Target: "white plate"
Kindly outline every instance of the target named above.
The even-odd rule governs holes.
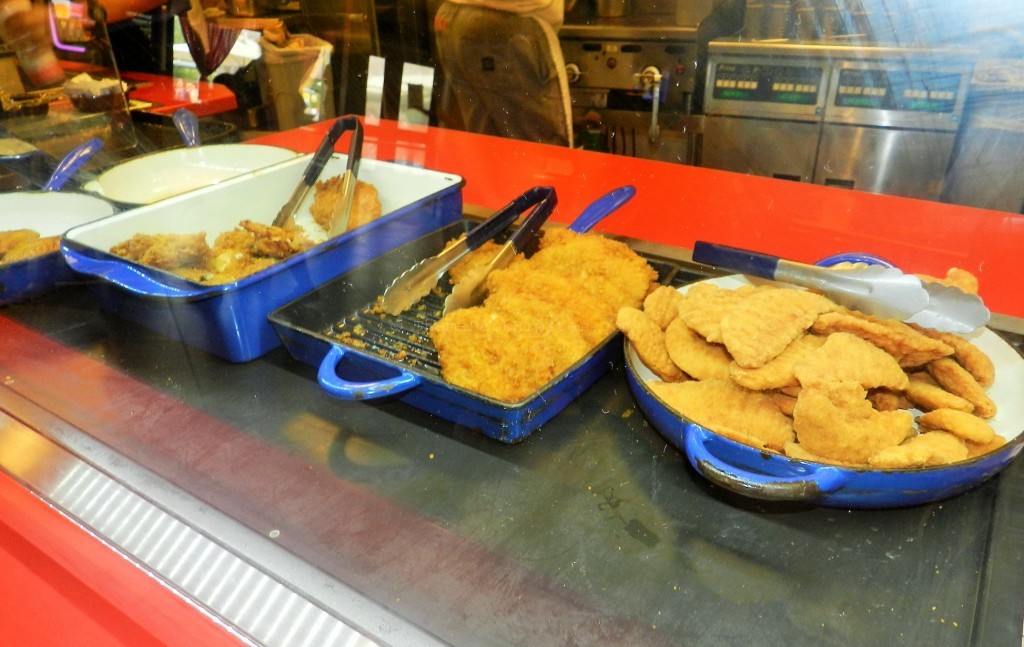
[[[115,208],[110,203],[95,196],[77,193],[41,192],[14,192],[0,194],[0,231],[7,231],[19,229],[31,229],[36,231],[43,237],[59,235],[72,228],[113,214]]]
[[[120,203],[136,205],[148,204],[258,170],[297,157],[297,152],[286,148],[254,144],[216,144],[162,151],[141,156],[110,168],[85,185],[84,189]]]

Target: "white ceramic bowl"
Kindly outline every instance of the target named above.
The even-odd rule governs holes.
[[[298,156],[297,152],[286,148],[254,144],[216,144],[187,148],[180,148],[156,152],[132,159],[106,170],[93,180],[85,184],[84,189],[118,203],[129,205],[149,204],[273,165]]]

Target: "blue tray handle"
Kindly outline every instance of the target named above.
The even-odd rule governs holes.
[[[423,381],[422,377],[402,370],[398,376],[382,380],[370,382],[353,382],[340,377],[337,372],[337,367],[345,356],[346,350],[334,344],[330,350],[321,362],[318,372],[318,381],[321,387],[329,394],[344,400],[367,400],[391,396],[404,392],[417,386]]]
[[[693,247],[692,259],[696,262],[769,279],[775,278],[777,267],[782,259],[774,256],[727,246],[710,243],[698,240]]]
[[[66,183],[92,156],[103,148],[103,141],[97,137],[93,137],[74,148],[65,155],[56,166],[48,180],[41,188],[45,191],[59,191]]]
[[[751,471],[722,459],[710,450],[709,445],[722,442],[721,437],[698,425],[690,423],[685,426],[685,450],[691,462],[698,471],[710,481],[728,490],[764,500],[813,501],[840,488],[848,478],[840,469],[832,466],[802,461],[798,463],[782,457],[774,463],[774,467],[790,465],[793,475],[775,476]]]
[[[607,216],[618,209],[634,197],[636,190],[633,185],[625,185],[608,192],[586,207],[567,228],[576,233],[586,233]]]
[[[142,296],[155,297],[197,297],[216,291],[215,287],[206,287],[194,289],[169,285],[157,278],[149,276],[144,270],[119,259],[97,259],[84,255],[70,247],[62,246],[61,251],[68,265],[77,272],[103,278],[128,291]]]
[[[181,107],[177,109],[172,116],[172,121],[176,128],[186,148],[196,147],[200,145],[199,125],[197,115],[189,109]]]

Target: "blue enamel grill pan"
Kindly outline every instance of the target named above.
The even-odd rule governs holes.
[[[300,361],[318,367],[318,381],[329,394],[348,400],[372,400],[393,397],[407,404],[457,424],[479,430],[487,436],[508,444],[521,441],[567,406],[610,368],[621,356],[621,346],[611,343],[618,335],[614,333],[577,362],[530,397],[518,403],[505,403],[444,382],[437,358],[427,332],[431,324],[440,319],[450,286],[445,278],[440,288],[399,316],[379,314],[369,308],[393,278],[414,263],[441,251],[447,243],[467,230],[465,224],[457,224],[418,239],[361,266],[271,314],[269,318],[289,352]],[[622,192],[613,196],[619,205],[624,202]]]

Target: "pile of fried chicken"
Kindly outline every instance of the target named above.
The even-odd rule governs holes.
[[[0,231],[0,264],[7,264],[41,256],[59,249],[59,236],[41,236],[39,232],[31,229],[20,229],[16,230]]]
[[[219,234],[212,245],[208,245],[206,232],[183,234],[138,234],[112,247],[109,252],[126,259],[171,272],[186,279],[205,284],[221,284],[234,282],[308,249],[316,244],[299,225],[279,227],[243,219],[236,228]],[[337,176],[316,183],[314,199],[310,209],[315,223],[325,231],[330,232],[334,210],[342,186],[341,177]],[[370,183],[357,180],[348,227],[348,232],[380,217],[382,209],[376,188]]]
[[[616,323],[628,338],[642,361],[659,379],[646,382],[652,393],[677,412],[718,434],[753,447],[800,459],[859,468],[913,468],[947,464],[994,451],[1007,442],[986,422],[996,415],[996,404],[985,391],[996,380],[993,361],[971,341],[955,335],[849,310],[818,293],[768,284],[725,288],[703,281],[682,292],[663,285],[650,294],[641,308],[622,308]],[[954,269],[941,281],[977,293],[977,283],[973,275]]]
[[[447,382],[504,402],[515,403],[531,397],[615,333],[615,315],[621,307],[639,306],[656,284],[657,272],[625,244],[595,233],[577,234],[567,229],[549,229],[542,236],[538,251],[528,258],[519,255],[506,269],[492,271],[486,278],[487,296],[482,305],[453,311],[432,325],[429,332],[441,363],[442,375]],[[489,242],[451,269],[452,283],[458,283],[474,266],[491,261],[499,246]]]

